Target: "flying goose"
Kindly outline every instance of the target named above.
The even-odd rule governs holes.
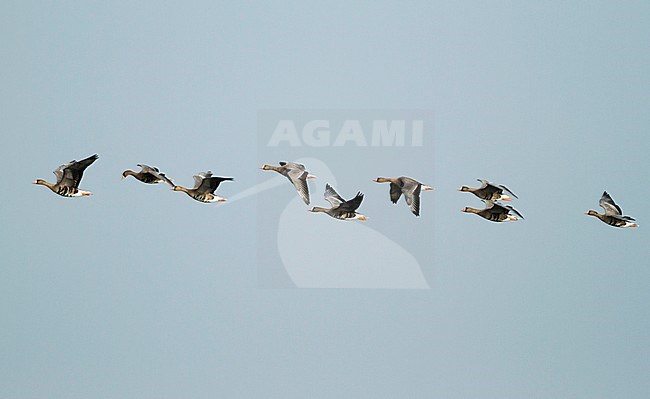
[[[200,202],[207,203],[227,201],[226,199],[213,194],[222,181],[233,181],[235,179],[228,177],[213,177],[211,171],[194,175],[195,184],[193,188],[191,189],[175,185],[170,190],[184,192],[192,198]]]
[[[433,190],[433,188],[425,185],[411,178],[402,176],[395,178],[378,177],[373,182],[382,183],[390,182],[390,199],[395,204],[397,203],[402,194],[404,194],[405,200],[411,211],[415,216],[419,216],[420,208],[420,192],[423,191]]]
[[[636,223],[634,218],[627,216],[623,216],[621,208],[615,203],[609,194],[605,191],[599,201],[599,205],[605,210],[604,214],[600,214],[594,210],[589,210],[585,212],[585,214],[596,217],[608,225],[621,228],[634,227],[638,227],[638,224]]]
[[[516,221],[518,220],[517,216],[522,219],[525,219],[519,212],[509,205],[505,205],[487,200],[483,200],[486,205],[484,209],[478,209],[470,207],[466,207],[460,211],[462,212],[469,213],[474,213],[490,221],[497,222],[512,221]],[[516,216],[510,214],[510,212],[514,213]]]
[[[72,197],[91,196],[92,192],[80,190],[78,187],[83,175],[84,170],[96,160],[97,160],[99,155],[95,154],[80,161],[76,161],[74,160],[58,167],[54,172],[57,177],[57,182],[54,184],[48,182],[42,179],[38,179],[32,183],[34,184],[43,185],[47,187],[56,194],[66,197]]]
[[[158,168],[142,164],[137,164],[141,169],[138,173],[131,170],[125,170],[122,175],[122,181],[128,176],[132,176],[136,179],[144,183],[151,184],[155,184],[159,183],[163,181],[167,183],[173,187],[174,183],[168,178],[167,178],[165,174],[160,172]]]
[[[287,177],[289,181],[293,184],[303,201],[308,205],[310,204],[309,191],[307,181],[307,179],[312,179],[317,177],[309,174],[305,169],[305,166],[301,164],[289,162],[279,162],[280,167],[266,164],[261,167],[262,170],[273,170]]]
[[[364,195],[359,191],[353,199],[346,201],[327,183],[324,198],[331,204],[331,208],[314,207],[309,211],[314,212],[323,212],[334,218],[342,220],[368,220],[365,216],[358,213],[356,211],[363,199]]]
[[[491,183],[486,180],[482,179],[476,179],[482,183],[480,187],[472,188],[465,186],[458,188],[458,191],[464,191],[473,193],[474,195],[483,200],[494,201],[510,201],[513,199],[509,196],[502,193],[505,191],[515,198],[518,199],[516,195],[506,187],[503,185],[498,185]]]

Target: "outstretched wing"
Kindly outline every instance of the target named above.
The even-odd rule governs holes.
[[[153,167],[143,164],[137,164],[141,169],[140,173],[147,173],[154,176],[155,177],[160,180],[164,181],[173,187],[174,185],[173,181],[167,177],[164,173],[160,172],[158,168],[157,167]]]
[[[57,177],[57,184],[70,187],[78,188],[79,184],[82,178],[84,170],[96,160],[97,160],[99,155],[95,154],[80,161],[72,161],[66,164],[62,165],[53,172]]]
[[[622,211],[620,207],[615,203],[609,194],[605,191],[599,201],[599,205],[605,210],[605,215],[613,216],[617,216],[622,215]]]
[[[516,196],[513,192],[503,185],[499,185],[498,187],[510,194],[510,195],[516,199],[518,199],[517,194]]]
[[[171,179],[167,177],[164,173],[159,172],[157,175],[157,177],[158,177],[162,180],[169,184],[169,185],[173,187],[175,185]]]
[[[511,206],[509,205],[507,205],[504,207],[518,216],[522,219],[525,219],[522,214],[515,209]]]
[[[137,164],[137,166],[141,168],[141,173],[157,173],[159,172],[158,168],[149,166],[145,164]]]
[[[415,216],[419,216],[420,206],[420,200],[421,186],[420,182],[415,184],[408,184],[404,186],[404,194],[407,205],[409,205],[411,211]]]
[[[352,199],[347,201],[345,201],[339,206],[337,210],[340,211],[353,212],[357,210],[363,200],[364,194],[360,192],[358,192],[356,196]]]
[[[310,202],[308,185],[307,180],[308,172],[304,170],[304,166],[296,164],[288,164],[287,167],[288,172],[287,176],[296,189],[298,193],[305,203],[309,205]],[[288,165],[296,165],[296,167],[290,166]]]
[[[476,179],[481,183],[481,187],[477,188],[477,192],[483,193],[478,197],[488,197],[488,199],[495,197],[495,194],[498,194],[497,198],[502,193],[503,189],[495,185],[484,179]]]
[[[53,172],[57,178],[57,180],[56,184],[60,184],[62,182],[64,175],[64,170],[73,162],[59,166],[57,169],[56,168]]]
[[[197,192],[202,193],[214,193],[219,186],[221,182],[226,181],[231,181],[235,179],[228,177],[221,177],[211,176],[203,179],[201,185],[197,188]]]
[[[326,184],[326,188],[324,196],[325,200],[329,202],[333,208],[337,207],[346,201],[328,184]]]
[[[212,176],[212,172],[210,171],[206,171],[208,172],[202,172],[198,174],[193,176],[195,184],[194,185],[193,189],[199,189],[203,183],[204,179],[208,178]]]
[[[402,194],[402,188],[398,185],[394,183],[390,182],[390,198],[393,203],[397,203]]]
[[[491,185],[491,183],[488,183],[490,182],[484,179],[479,179],[481,178],[477,179],[481,184],[480,189],[486,188],[489,185]]]

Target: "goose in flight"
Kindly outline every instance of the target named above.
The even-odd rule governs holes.
[[[214,194],[215,190],[219,187],[220,183],[224,181],[231,181],[235,179],[228,177],[220,177],[212,176],[212,172],[208,171],[194,176],[195,184],[193,188],[191,189],[175,185],[170,190],[184,192],[192,198],[197,201],[205,203],[222,202],[227,200]]]
[[[273,170],[285,176],[293,184],[303,201],[308,205],[310,204],[309,191],[307,181],[307,179],[312,179],[317,177],[309,174],[305,169],[305,166],[301,164],[289,162],[279,162],[280,167],[266,164],[261,167],[262,170]]]
[[[384,233],[365,223],[337,223],[328,217],[315,217],[309,212],[305,212],[305,204],[298,195],[291,195],[285,202],[261,201],[258,213],[261,223],[270,229],[258,229],[258,249],[265,254],[264,259],[259,265],[259,284],[268,287],[331,288],[379,288],[426,289],[430,288],[415,250],[419,247],[413,243],[400,244],[396,236],[402,237],[401,233],[391,230]],[[273,173],[268,180],[264,180],[233,195],[222,205],[230,206],[240,201],[252,204],[251,198],[276,190],[286,189],[286,178],[278,173]],[[292,161],[305,165],[321,179],[337,188],[337,178],[328,165],[318,158],[300,158]],[[336,262],[332,262],[332,248],[336,248]],[[358,262],[359,253],[364,253],[364,262]],[[371,264],[382,264],[381,268],[367,267]],[[353,248],[346,244],[353,242]]]
[[[408,177],[400,176],[402,177],[393,178],[379,177],[374,180],[374,182],[381,183],[390,183],[390,198],[393,203],[396,204],[403,193],[407,205],[408,205],[412,213],[416,216],[420,216],[420,195],[421,191],[433,190],[433,188]]]
[[[510,201],[513,199],[509,196],[503,194],[504,191],[510,194],[514,198],[519,199],[516,195],[506,187],[503,185],[498,185],[491,183],[486,180],[482,179],[476,179],[481,183],[481,187],[472,188],[465,186],[458,188],[458,191],[463,191],[472,193],[479,198],[483,200],[494,201]]]
[[[633,227],[638,227],[638,224],[636,223],[634,218],[627,216],[623,216],[621,208],[615,203],[609,194],[605,191],[599,201],[599,205],[605,210],[604,214],[600,214],[594,210],[589,210],[584,213],[590,216],[595,216],[603,222],[611,226],[622,228]]]
[[[92,195],[92,192],[81,190],[78,187],[83,175],[84,170],[96,160],[97,160],[99,155],[95,154],[80,161],[76,161],[74,160],[58,167],[54,172],[57,178],[57,182],[54,184],[48,182],[42,179],[38,179],[32,183],[34,184],[43,185],[47,187],[56,194],[66,197],[79,197]]]
[[[122,180],[129,176],[132,176],[136,179],[144,183],[151,184],[156,184],[164,181],[173,187],[174,184],[164,173],[160,172],[158,168],[142,164],[137,164],[141,169],[138,173],[131,170],[125,170],[122,175]]]
[[[513,221],[517,221],[518,218],[525,219],[519,212],[509,205],[505,205],[490,201],[484,200],[485,205],[486,205],[484,209],[478,209],[470,207],[465,207],[461,212],[477,214],[487,220],[495,222]],[[511,212],[515,215],[510,214]]]
[[[327,183],[324,198],[331,204],[331,208],[314,207],[309,211],[314,212],[323,212],[334,218],[342,220],[368,220],[365,216],[356,212],[362,201],[364,196],[360,191],[353,199],[346,201]]]

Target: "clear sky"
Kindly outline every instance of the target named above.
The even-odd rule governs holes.
[[[648,186],[650,127],[650,4],[646,2],[401,2],[247,3],[128,1],[4,1],[0,6],[0,110],[4,193],[0,213],[0,398],[208,398],[646,398],[650,396],[650,294]],[[299,289],[284,281],[262,284],[260,240],[274,239],[280,230],[257,213],[266,205],[293,198],[289,183],[220,207],[200,204],[165,187],[120,180],[120,173],[140,162],[158,166],[181,185],[191,185],[193,173],[209,169],[236,179],[218,189],[227,199],[272,177],[256,167],[281,159],[259,159],[258,112],[266,110],[429,110],[433,116],[433,143],[422,161],[404,166],[398,158],[386,157],[380,171],[337,176],[344,198],[364,190],[369,229],[394,220],[394,227],[429,250],[420,265],[429,289]],[[509,186],[521,199],[513,204],[527,219],[513,224],[494,224],[458,210],[479,204],[477,198],[454,189],[471,184],[483,177]],[[423,216],[418,219],[387,202],[387,186],[374,186],[370,178],[406,170],[437,189],[423,197]],[[30,183],[37,178],[54,179],[51,171],[64,162],[96,153],[101,158],[86,171],[81,187],[95,193],[91,198],[65,199]],[[637,229],[614,229],[582,213],[595,208],[604,189],[642,226]],[[333,253],[333,262],[351,255],[370,269],[374,249],[355,245]],[[335,228],[362,227],[304,213]],[[315,205],[322,205],[323,180],[311,187]],[[347,153],[326,159],[333,171],[349,157]]]

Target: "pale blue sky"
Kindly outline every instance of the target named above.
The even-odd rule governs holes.
[[[311,4],[186,2],[4,1],[0,7],[2,159],[5,189],[1,209],[0,350],[0,398],[283,398],[384,397],[467,398],[647,398],[650,394],[648,223],[650,120],[649,2],[548,2],[528,5],[509,2],[380,2]],[[431,290],[259,289],[256,202],[253,197],[219,209],[194,202],[181,193],[120,180],[120,172],[139,163],[158,165],[181,185],[190,185],[192,173],[208,169],[237,180],[220,188],[226,198],[260,181],[256,116],[260,109],[431,109],[435,118],[433,169],[421,171],[436,188],[424,204],[430,212],[418,220],[406,213],[402,228],[418,230],[435,252],[426,272]],[[458,211],[477,202],[471,195],[454,191],[480,177],[506,184],[521,198],[515,205],[527,218],[519,224],[493,224]],[[52,170],[62,163],[95,153],[101,158],[88,169],[81,186],[95,193],[92,198],[66,199],[28,183],[37,178],[53,179]],[[596,205],[604,189],[642,226],[638,229],[616,230],[582,214]],[[385,189],[369,185],[340,188],[350,197],[358,190],[385,198]],[[367,202],[377,221],[381,203]]]

